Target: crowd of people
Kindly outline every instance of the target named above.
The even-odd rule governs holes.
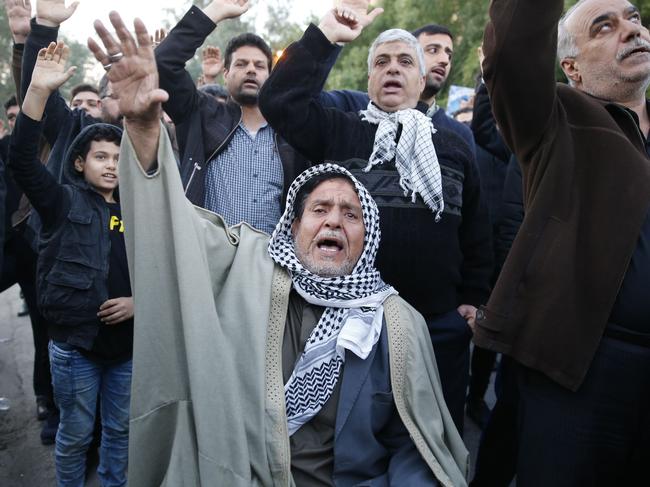
[[[323,89],[339,56],[383,11],[366,0],[341,0],[275,61],[268,43],[253,32],[235,35],[223,50],[204,44],[215,27],[248,11],[248,0],[213,0],[203,7],[192,6],[172,30],[149,33],[140,19],[128,28],[116,11],[110,14],[111,30],[98,20],[87,46],[106,71],[98,86],[86,83],[73,87],[68,101],[59,92],[76,71],[57,30],[77,9],[63,0],[36,0],[34,17],[29,0],[4,1],[14,42],[12,60],[16,96],[4,103],[9,133],[0,140],[1,291],[18,282],[28,309],[34,336],[34,391],[43,444],[53,444],[58,486],[81,486],[95,466],[102,486],[350,486],[510,486],[581,486],[637,485],[650,451],[650,319],[648,309],[650,254],[650,111],[644,94],[650,85],[650,36],[636,8],[626,0],[580,0],[565,13],[563,0],[491,0],[474,100],[451,118],[436,101],[452,70],[455,38],[450,28],[430,22],[411,33],[396,26],[381,33],[368,48],[368,91]],[[462,437],[466,413],[483,431],[477,458],[470,459]],[[491,410],[483,399],[495,366],[497,402]],[[201,77],[195,81],[185,67],[201,49]],[[569,82],[556,83],[556,58]]]

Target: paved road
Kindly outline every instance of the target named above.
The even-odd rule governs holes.
[[[41,445],[39,436],[41,423],[37,421],[35,413],[35,400],[32,387],[33,341],[28,317],[18,318],[17,313],[21,306],[18,287],[16,286],[0,294],[0,397],[7,397],[11,404],[9,411],[0,411],[0,487],[46,487],[55,485],[55,474],[53,460],[53,447]],[[471,459],[475,458],[480,432],[470,418],[465,419],[465,441],[471,453]],[[92,475],[87,484],[90,487],[98,485],[96,475]],[[488,395],[488,402],[492,403],[494,399],[492,391]]]

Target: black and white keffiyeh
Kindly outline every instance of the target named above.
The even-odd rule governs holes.
[[[436,221],[440,220],[444,207],[442,180],[439,162],[433,143],[431,135],[435,130],[429,117],[415,109],[405,109],[390,113],[382,110],[370,101],[367,109],[359,112],[363,120],[378,125],[374,143],[374,148],[365,171],[371,170],[373,166],[395,160],[396,167],[400,175],[400,185],[404,192],[405,196],[411,195],[413,203],[418,193],[425,203],[435,214]],[[396,140],[398,129],[401,124],[402,130],[398,143]]]
[[[269,255],[276,263],[290,271],[294,288],[307,302],[326,308],[318,323],[308,338],[304,351],[297,361],[292,374],[285,386],[285,398],[289,432],[290,436],[317,414],[330,397],[338,381],[346,348],[364,360],[380,338],[383,316],[383,302],[389,296],[398,292],[383,282],[374,264],[380,240],[379,214],[376,204],[366,189],[345,169],[337,165],[327,163],[310,168],[297,177],[289,189],[285,211],[272,236],[268,248]],[[295,218],[294,205],[297,193],[304,184],[315,176],[326,173],[339,173],[348,177],[353,181],[361,204],[365,231],[363,251],[351,274],[337,277],[321,277],[306,270],[296,256],[291,226]]]

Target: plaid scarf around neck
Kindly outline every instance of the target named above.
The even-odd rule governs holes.
[[[346,169],[334,164],[321,164],[307,170],[297,177],[289,189],[285,211],[269,242],[268,251],[271,259],[290,272],[295,290],[309,303],[325,307],[323,314],[308,339],[304,350],[295,365],[291,376],[285,386],[285,400],[289,434],[294,433],[317,414],[330,397],[338,381],[345,356],[345,348],[365,360],[379,339],[383,321],[383,302],[389,296],[397,293],[392,287],[384,283],[374,265],[380,239],[379,216],[376,204],[365,188]],[[297,193],[302,186],[313,177],[325,173],[338,173],[349,177],[354,183],[361,205],[365,230],[363,251],[351,274],[334,277],[321,277],[304,268],[295,253],[291,226],[295,218],[294,205]]]
[[[444,207],[441,170],[431,135],[435,130],[429,117],[415,109],[405,109],[390,113],[380,109],[374,103],[370,102],[367,109],[359,112],[361,119],[378,126],[375,138],[373,150],[368,165],[364,170],[368,172],[376,165],[389,162],[395,159],[396,168],[400,176],[400,185],[406,197],[410,193],[413,203],[419,194],[426,204],[435,214],[436,222],[440,220]],[[402,130],[399,141],[396,141],[398,129],[401,124]]]

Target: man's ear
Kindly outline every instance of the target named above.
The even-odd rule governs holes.
[[[561,67],[571,84],[580,84],[581,80],[581,75],[575,58],[564,58],[560,63]]]
[[[77,157],[74,162],[74,167],[77,172],[82,173],[83,173],[84,169],[85,162],[83,158],[81,156],[77,156]]]

